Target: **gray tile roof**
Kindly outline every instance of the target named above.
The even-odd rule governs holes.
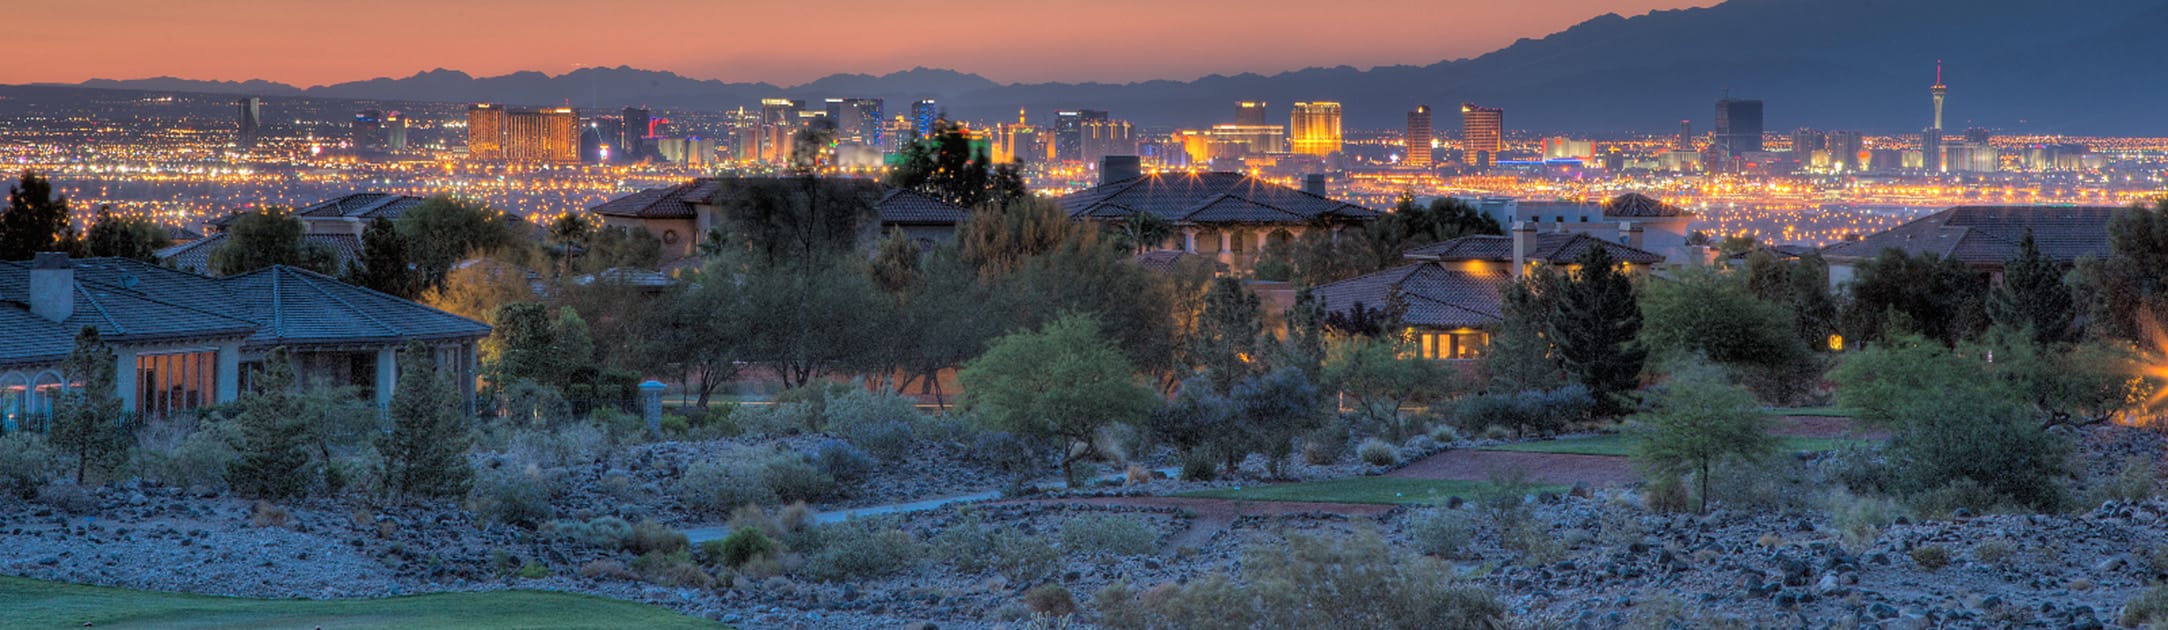
[[[1556,264],[1570,263],[1591,247],[1603,247],[1617,260],[1633,264],[1656,264],[1665,260],[1662,255],[1580,233],[1560,232],[1537,232],[1534,248],[1528,254],[1530,260]],[[1510,262],[1514,256],[1511,236],[1477,235],[1458,238],[1409,250],[1404,255],[1410,259],[1447,261],[1493,261]]]
[[[106,340],[117,343],[141,343],[187,339],[238,338],[256,329],[255,324],[220,310],[233,304],[231,296],[203,291],[203,287],[169,282],[162,278],[144,282],[124,267],[128,264],[153,273],[187,275],[134,261],[114,263],[114,259],[92,259],[80,262],[103,264],[76,271],[73,313],[64,321],[52,322],[30,312],[27,302],[31,265],[26,262],[0,262],[0,330],[7,330],[8,343],[0,343],[0,364],[48,362],[62,358],[71,350],[75,333],[85,327],[95,327]],[[179,293],[170,296],[146,292],[150,287],[181,286]]]
[[[1153,174],[1105,184],[1064,196],[1058,203],[1071,218],[1117,220],[1139,213],[1151,213],[1176,224],[1219,223],[1304,223],[1320,219],[1365,220],[1379,216],[1373,210],[1264,181],[1239,173],[1189,173],[1181,174]]]
[[[1315,287],[1312,294],[1327,311],[1345,312],[1359,302],[1368,308],[1385,308],[1396,294],[1405,308],[1401,321],[1406,325],[1433,328],[1486,327],[1502,322],[1501,303],[1502,291],[1512,279],[1508,272],[1451,269],[1437,262],[1420,262]]]
[[[1837,243],[1822,249],[1824,257],[1836,259],[1863,259],[1875,257],[1888,248],[1914,255],[1930,253],[1976,265],[1999,265],[2016,256],[2023,236],[2030,229],[2041,253],[2054,261],[2071,262],[2083,257],[2104,258],[2109,254],[2107,224],[2123,208],[2107,206],[1959,206],[1923,217],[1891,229],[1866,236],[1860,240]]]
[[[708,204],[727,188],[725,178],[703,178],[676,185],[638,191],[603,203],[588,209],[597,215],[652,219],[689,219],[697,216],[697,204]],[[919,192],[885,186],[870,180],[841,180],[848,185],[861,187],[868,195],[878,195],[876,203],[882,225],[952,225],[962,223],[968,216],[968,210]]]
[[[487,325],[407,300],[348,284],[323,274],[286,266],[276,266],[219,280],[235,297],[237,310],[259,326],[246,343],[256,346],[369,343],[481,337],[490,333]]]
[[[213,251],[225,243],[228,235],[222,232],[201,239],[169,247],[153,253],[157,258],[177,269],[206,274],[210,272],[210,259]],[[332,255],[338,269],[344,269],[360,258],[362,249],[359,237],[349,234],[306,234],[303,239],[309,243],[326,248]]]
[[[293,215],[306,218],[331,217],[370,219],[380,217],[396,220],[409,210],[426,202],[424,198],[407,195],[376,192],[361,192],[334,198],[294,211]]]
[[[1646,218],[1683,216],[1689,214],[1679,208],[1639,193],[1626,193],[1603,202],[1603,216],[1614,217]]]
[[[888,188],[879,202],[879,213],[882,224],[891,225],[957,225],[967,219],[969,214],[966,209],[916,191],[898,188]]]

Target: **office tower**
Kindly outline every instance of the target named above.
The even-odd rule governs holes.
[[[1432,166],[1432,117],[1430,108],[1426,105],[1419,105],[1407,115],[1407,126],[1404,135],[1404,144],[1405,156],[1402,164],[1413,167],[1426,168]]]
[[[1759,100],[1722,98],[1716,101],[1715,126],[1712,141],[1717,157],[1727,159],[1747,153],[1762,151],[1763,113],[1763,102]]]
[[[1931,87],[1931,91],[1933,106],[1933,129],[1938,132],[1944,129],[1943,122],[1943,111],[1947,88],[1942,79],[1942,65],[1939,59],[1936,66],[1936,81]]]
[[[1290,117],[1289,138],[1293,154],[1327,156],[1340,152],[1342,147],[1342,106],[1336,102],[1315,101],[1294,103]]]
[[[625,107],[622,113],[622,119],[616,149],[616,159],[620,161],[637,161],[647,154],[645,138],[651,135],[651,113],[647,108]]]
[[[1691,151],[1694,147],[1693,136],[1691,130],[1691,124],[1690,120],[1680,120],[1680,130],[1675,145],[1673,149],[1683,151]]]
[[[1464,154],[1463,161],[1470,164],[1487,165],[1495,160],[1497,153],[1502,150],[1503,108],[1477,106],[1472,103],[1463,103],[1461,109],[1463,116],[1463,126],[1462,133]]]
[[[883,147],[883,100],[875,98],[831,98],[826,100],[827,116],[834,127],[836,142],[862,144],[877,147]]]
[[[1055,126],[1055,159],[1062,161],[1083,161],[1085,156],[1084,145],[1084,128],[1087,123],[1110,121],[1109,114],[1106,110],[1070,110],[1057,112]]]
[[[383,124],[385,135],[385,148],[394,152],[406,151],[408,145],[407,126],[407,120],[400,111],[391,111],[383,118]]]
[[[1970,143],[1982,146],[1986,146],[1990,144],[1991,138],[1991,132],[1985,128],[1973,127],[1966,130],[1963,135],[1966,141]]]
[[[503,159],[515,162],[535,162],[573,164],[579,162],[579,128],[576,114],[570,107],[509,110],[505,116],[503,148]]]
[[[1832,163],[1841,167],[1844,171],[1854,172],[1863,170],[1864,163],[1861,154],[1864,150],[1864,135],[1859,131],[1831,131],[1827,137],[1827,148],[1832,157]]]
[[[930,137],[940,114],[936,101],[932,99],[922,99],[913,102],[911,112],[912,130],[919,137]]]
[[[467,140],[469,156],[476,159],[493,160],[504,158],[504,138],[506,131],[506,111],[503,107],[491,104],[483,103],[470,106],[468,111]]]
[[[1110,155],[1137,155],[1138,147],[1131,124],[1121,120],[1108,120],[1103,118],[1095,120],[1082,120],[1080,131],[1081,139],[1081,157],[1086,163],[1097,164],[1103,158]]]
[[[1239,101],[1237,107],[1234,124],[1245,126],[1262,126],[1268,124],[1266,112],[1267,104],[1261,101]]]
[[[380,110],[368,109],[357,113],[352,122],[350,133],[350,141],[352,148],[358,151],[378,151],[383,149],[384,140],[383,127],[383,115]]]
[[[1921,159],[1920,168],[1929,172],[1938,173],[1944,172],[1944,154],[1942,144],[1941,129],[1930,128],[1922,132],[1920,155]]]
[[[1828,136],[1822,132],[1811,129],[1804,128],[1793,131],[1790,153],[1795,154],[1795,159],[1802,159],[1814,152],[1828,149]]]
[[[238,111],[238,145],[244,149],[252,149],[259,142],[261,130],[261,113],[262,99],[258,97],[247,97],[237,101]]]
[[[1595,157],[1594,142],[1589,140],[1577,140],[1562,136],[1543,138],[1541,145],[1543,158],[1547,160],[1564,160],[1568,159],[1590,161]]]
[[[800,111],[803,107],[803,101],[770,98],[762,100],[759,140],[758,160],[771,163],[785,163],[791,158],[791,145],[797,130],[801,128]]]

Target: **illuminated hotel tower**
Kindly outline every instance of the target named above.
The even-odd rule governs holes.
[[[1238,101],[1234,124],[1248,126],[1262,126],[1267,124],[1266,119],[1267,103],[1259,101]]]
[[[1461,109],[1463,116],[1463,161],[1469,164],[1487,165],[1495,159],[1497,154],[1502,148],[1503,108],[1485,107],[1463,102]]]
[[[506,112],[504,108],[491,104],[483,103],[469,106],[467,128],[469,156],[475,159],[492,160],[503,158],[504,138],[506,123]]]
[[[1943,130],[1943,111],[1947,88],[1942,79],[1942,63],[1938,60],[1936,70],[1936,80],[1931,89],[1934,111],[1932,128],[1937,131]]]
[[[1298,102],[1293,105],[1289,135],[1294,154],[1325,156],[1340,152],[1342,145],[1342,111],[1339,102]]]
[[[238,143],[241,148],[247,149],[254,148],[259,139],[262,125],[261,110],[263,100],[259,97],[246,97],[237,102],[239,113],[239,128]]]
[[[1433,161],[1432,148],[1432,120],[1431,109],[1426,105],[1420,105],[1408,114],[1404,142],[1405,157],[1403,163],[1408,166],[1422,168],[1430,167]]]

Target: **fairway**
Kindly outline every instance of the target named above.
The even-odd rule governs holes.
[[[507,591],[431,594],[360,600],[269,600],[232,598],[79,585],[0,576],[0,629],[115,628],[288,628],[314,629],[409,628],[496,630],[566,628],[721,629],[723,624],[685,616],[664,608],[586,595],[536,591]]]
[[[1535,441],[1481,447],[1477,450],[1608,456],[1625,457],[1631,455],[1634,444],[1633,438],[1624,434],[1606,434],[1594,436]],[[1835,450],[1846,445],[1872,443],[1872,440],[1786,436],[1781,436],[1777,438],[1781,452],[1817,452]]]
[[[1431,505],[1446,503],[1450,498],[1474,499],[1488,491],[1494,484],[1483,481],[1416,479],[1378,476],[1370,476],[1312,482],[1201,491],[1176,495],[1187,497],[1266,501],[1289,501],[1376,504]],[[1557,485],[1538,485],[1530,487],[1532,492],[1563,492],[1568,488]]]

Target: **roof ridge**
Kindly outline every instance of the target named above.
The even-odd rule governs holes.
[[[86,302],[96,310],[99,317],[112,326],[119,335],[128,335],[128,331],[107,311],[102,303],[89,290],[82,282],[71,282],[74,290],[82,293]]]
[[[370,314],[364,309],[359,308],[349,301],[333,293],[314,282],[305,282],[309,287],[325,297],[331,299],[393,335],[402,334],[403,330],[380,319]],[[281,270],[286,269],[285,265],[277,265]]]

